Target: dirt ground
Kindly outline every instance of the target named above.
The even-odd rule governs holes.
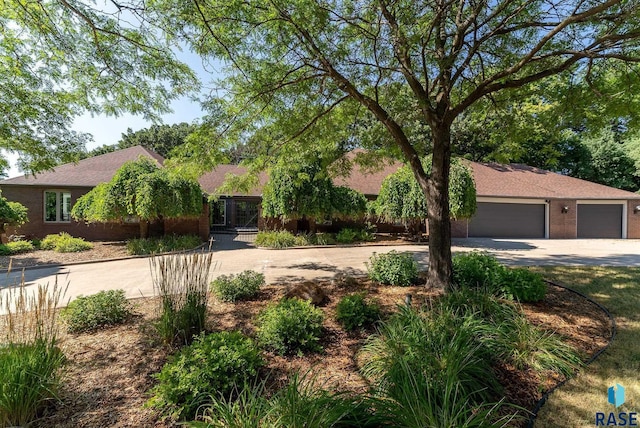
[[[148,391],[156,383],[152,375],[158,372],[174,349],[159,344],[154,338],[152,325],[156,316],[157,300],[151,299],[134,299],[135,315],[127,324],[100,330],[94,333],[73,335],[63,333],[62,346],[68,359],[60,399],[54,403],[34,426],[43,427],[172,427],[170,422],[161,420],[157,411],[143,406],[149,397]],[[334,320],[335,307],[342,296],[358,291],[367,291],[370,297],[377,299],[384,311],[389,312],[404,302],[406,294],[413,294],[413,305],[422,305],[438,293],[422,287],[392,287],[375,285],[365,278],[349,285],[343,285],[326,282],[320,283],[330,297],[329,303],[322,307],[326,316],[324,325],[323,352],[302,357],[292,356],[285,357],[267,353],[265,373],[276,383],[284,383],[292,370],[312,370],[327,387],[335,386],[358,393],[366,391],[368,385],[359,374],[355,354],[371,331],[345,333]],[[609,321],[600,310],[573,293],[556,287],[550,287],[546,299],[541,303],[524,305],[525,314],[534,323],[557,332],[578,349],[585,360],[606,344],[611,334]],[[251,301],[234,303],[223,303],[210,296],[209,317],[211,331],[238,330],[250,335],[255,332],[252,320],[256,314],[269,303],[282,297],[287,289],[285,284],[265,286],[257,298]],[[531,409],[546,389],[554,385],[559,379],[553,376],[541,376],[531,372],[521,372],[507,366],[499,368],[498,375],[506,386],[506,396],[515,403]]]
[[[64,264],[88,261],[118,258],[129,256],[126,249],[126,242],[122,241],[105,242],[92,242],[93,249],[81,252],[67,253],[59,253],[52,250],[38,250],[26,253],[9,256],[0,256],[0,269],[7,269],[11,263],[11,269],[19,269],[24,267],[28,267],[52,264]]]

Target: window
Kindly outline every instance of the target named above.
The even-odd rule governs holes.
[[[226,204],[225,200],[220,200],[212,203],[211,202],[210,219],[210,224],[213,226],[224,226],[226,223]]]
[[[44,191],[44,217],[45,222],[70,222],[71,200],[71,195],[69,192],[57,191]]]

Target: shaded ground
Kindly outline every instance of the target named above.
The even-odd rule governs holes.
[[[122,241],[105,242],[92,242],[93,249],[85,251],[72,253],[59,253],[52,250],[38,250],[26,253],[9,256],[0,256],[0,269],[7,269],[11,263],[12,270],[27,267],[54,264],[64,264],[73,263],[81,261],[90,261],[124,257],[128,256],[126,248],[126,242]]]
[[[154,343],[151,325],[154,318],[156,302],[152,299],[136,299],[135,303],[137,315],[126,325],[102,330],[92,334],[70,335],[64,337],[64,349],[69,361],[66,370],[65,381],[61,398],[36,425],[42,427],[161,427],[170,425],[159,420],[157,412],[142,406],[148,398],[147,392],[154,384],[153,374],[158,372],[172,350]],[[322,284],[332,299],[322,308],[326,316],[322,353],[299,357],[283,357],[271,354],[266,355],[271,378],[278,383],[284,382],[290,370],[314,370],[323,382],[356,392],[364,392],[368,386],[358,373],[356,353],[370,332],[345,333],[334,321],[335,306],[341,297],[352,292],[364,290],[379,301],[385,311],[390,311],[403,302],[407,293],[412,293],[414,304],[423,304],[438,294],[421,286],[408,288],[377,286],[366,279],[347,285],[340,285],[327,281]],[[610,334],[610,323],[597,308],[570,292],[551,287],[545,301],[524,307],[527,316],[535,323],[560,333],[582,353],[585,359],[594,352],[605,345]],[[264,288],[254,301],[232,304],[210,299],[211,330],[228,330],[237,329],[251,335],[255,332],[251,319],[270,302],[280,298],[286,291],[285,285],[271,285]],[[541,377],[530,372],[519,372],[507,367],[501,367],[499,375],[507,386],[506,394],[510,401],[530,408],[557,379]]]

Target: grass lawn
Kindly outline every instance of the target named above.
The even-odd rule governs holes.
[[[615,318],[617,326],[617,335],[610,347],[594,362],[552,395],[541,411],[536,423],[535,427],[576,427],[595,426],[595,412],[608,413],[615,410],[607,401],[607,390],[609,386],[619,383],[626,388],[626,402],[615,412],[640,412],[640,268],[584,267],[545,267],[536,269],[548,279],[560,284],[571,287],[585,294],[606,307]]]

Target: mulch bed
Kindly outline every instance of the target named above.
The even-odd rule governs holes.
[[[103,242],[92,242],[93,249],[80,252],[68,253],[59,253],[52,250],[37,250],[26,253],[9,256],[0,256],[0,269],[6,269],[11,265],[12,270],[30,267],[57,264],[65,264],[125,257],[129,255],[127,251],[125,241],[108,241]]]
[[[155,383],[152,375],[158,372],[173,350],[157,344],[153,339],[152,328],[157,301],[148,298],[134,300],[137,314],[128,324],[101,330],[91,334],[63,335],[63,347],[68,360],[61,397],[34,426],[44,427],[171,427],[170,422],[160,420],[157,411],[142,406],[149,399],[148,391]],[[326,316],[323,352],[302,357],[294,356],[284,357],[269,353],[265,356],[270,379],[278,384],[284,383],[291,370],[314,370],[320,382],[358,393],[367,391],[367,384],[359,374],[355,355],[370,332],[345,333],[334,320],[335,307],[342,296],[353,292],[365,290],[380,302],[382,309],[389,312],[404,302],[406,293],[412,293],[414,305],[422,305],[439,293],[423,287],[396,287],[378,286],[365,278],[346,285],[329,282],[320,283],[332,299],[322,308]],[[523,305],[526,315],[534,323],[557,332],[578,349],[585,359],[606,345],[611,334],[609,320],[598,308],[571,292],[555,287],[550,287],[546,299],[540,303]],[[252,301],[233,304],[210,299],[211,330],[240,330],[250,335],[255,332],[252,321],[256,314],[270,302],[280,298],[287,287],[283,284],[264,287],[258,298]],[[497,370],[510,401],[531,409],[543,393],[558,381],[558,377],[519,371],[504,365]]]

